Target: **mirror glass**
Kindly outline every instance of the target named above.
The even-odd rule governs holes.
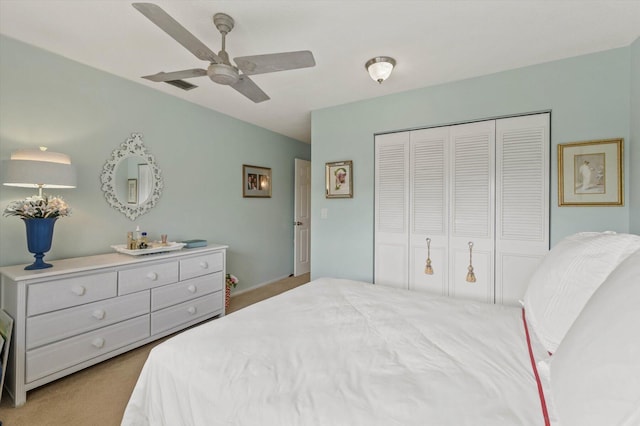
[[[115,184],[116,196],[119,202],[123,204],[134,205],[139,205],[143,204],[148,200],[151,193],[152,181],[152,176],[149,172],[150,168],[143,157],[139,156],[133,156],[121,160],[116,166],[115,175]]]
[[[104,166],[101,178],[103,192],[108,203],[132,220],[147,212],[155,205],[161,194],[163,183],[160,169],[158,168],[154,158],[146,149],[142,140],[142,134],[134,134],[121,145],[119,149],[114,150],[111,157]]]

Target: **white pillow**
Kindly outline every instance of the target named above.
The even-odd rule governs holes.
[[[531,277],[524,299],[524,304],[527,318],[539,340],[549,352],[554,353],[567,331],[593,293],[612,271],[617,266],[634,251],[640,248],[640,235],[620,234],[613,232],[583,232],[565,238],[550,250]]]
[[[617,267],[593,295],[566,335],[550,362],[551,394],[560,423],[565,426],[639,425],[640,415],[640,249]]]

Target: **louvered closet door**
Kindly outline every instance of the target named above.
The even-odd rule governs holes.
[[[433,292],[448,295],[448,174],[449,150],[449,127],[436,128],[412,131],[410,135],[410,205],[409,262],[409,288],[413,290]],[[428,253],[426,239],[431,238],[430,249],[430,256],[433,274],[429,275],[425,274],[426,261]]]
[[[549,113],[496,120],[496,127],[496,239],[496,302],[513,304],[524,296],[529,278],[542,257],[549,251],[549,151],[550,147],[549,122]]]
[[[456,297],[474,299],[494,303],[494,231],[495,209],[494,183],[495,175],[495,121],[483,122],[451,126],[450,141],[450,176],[449,259],[449,295]],[[472,262],[477,282],[466,282],[470,259],[469,242],[473,242],[472,255]]]
[[[408,180],[409,172],[409,132],[404,132],[375,136],[375,226],[374,283],[403,288],[407,288],[408,274],[409,188]]]

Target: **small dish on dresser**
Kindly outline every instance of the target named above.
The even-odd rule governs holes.
[[[151,247],[144,249],[134,249],[136,250],[127,249],[125,244],[115,245],[110,246],[118,252],[130,255],[136,256],[148,254],[152,254],[171,251],[183,249],[182,248],[187,244],[183,243],[173,242],[169,242],[164,245],[152,245]]]

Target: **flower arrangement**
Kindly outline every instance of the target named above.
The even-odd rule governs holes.
[[[336,191],[341,189],[341,187],[346,181],[346,177],[347,173],[346,169],[341,167],[337,169],[334,173],[336,177],[336,181],[335,188]]]
[[[237,285],[239,281],[237,277],[231,274],[226,274],[225,280],[226,282],[226,286],[235,288]]]
[[[55,218],[67,216],[71,214],[71,210],[67,203],[60,197],[44,195],[44,196],[35,195],[22,200],[13,201],[5,208],[3,216],[17,216],[23,219],[50,218]]]

